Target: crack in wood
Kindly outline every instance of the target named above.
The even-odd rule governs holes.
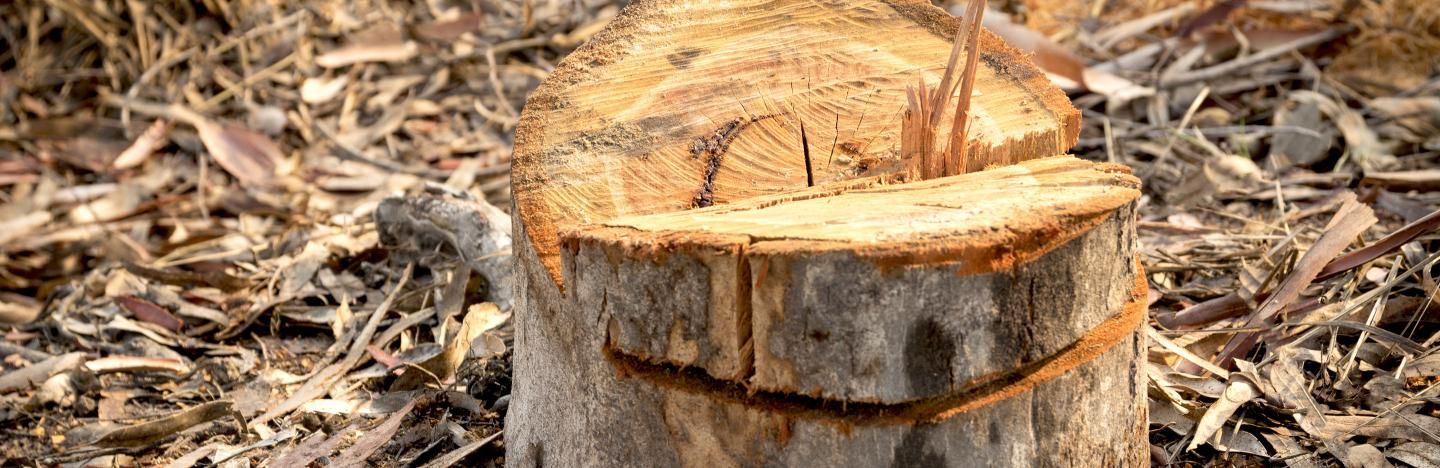
[[[782,115],[777,113],[750,117],[737,117],[727,122],[706,136],[697,138],[692,144],[691,155],[692,159],[700,159],[703,155],[705,163],[705,171],[701,186],[692,199],[692,207],[701,208],[714,205],[714,181],[728,148],[740,132],[744,130],[754,123]]]
[[[810,154],[808,142],[808,137],[805,130],[803,119],[800,120],[801,140],[801,144],[803,152],[806,175],[807,187],[814,187],[814,182],[811,155]],[[833,153],[833,145],[832,147],[832,155]]]
[[[1052,354],[1009,370],[993,373],[974,380],[962,388],[932,396],[896,403],[845,400],[784,391],[754,389],[745,383],[749,379],[729,380],[712,377],[702,369],[668,363],[626,353],[616,348],[607,333],[601,352],[622,378],[639,378],[654,385],[706,396],[717,402],[736,404],[769,413],[836,424],[842,427],[933,423],[1013,397],[1097,359],[1127,338],[1132,337],[1145,318],[1148,286],[1137,258],[1135,283],[1128,302],[1114,315],[1097,325],[1073,343]]]

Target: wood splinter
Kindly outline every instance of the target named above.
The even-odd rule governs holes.
[[[1136,257],[1134,218],[1139,182],[1124,166],[1086,162],[1063,154],[1078,139],[1079,113],[1022,54],[979,26],[980,2],[973,2],[963,22],[920,0],[739,0],[728,2],[636,1],[571,56],[531,95],[517,132],[513,175],[517,271],[514,390],[507,421],[507,462],[520,466],[752,466],[1137,466],[1147,461],[1143,338],[1134,331],[1144,316],[1144,281]],[[814,164],[811,142],[832,142],[827,164]]]
[[[944,74],[938,86],[930,89],[921,77],[917,87],[907,87],[907,110],[902,122],[902,157],[907,163],[906,170],[908,177],[924,179],[954,175],[980,170],[999,161],[982,159],[972,163],[966,160],[968,151],[969,112],[979,55],[979,35],[985,2],[981,0],[970,0],[955,38]],[[934,139],[948,102],[957,87],[960,91],[952,118],[950,136],[942,152],[934,153]],[[951,83],[955,75],[962,45],[967,50],[965,63],[958,82],[952,87]]]

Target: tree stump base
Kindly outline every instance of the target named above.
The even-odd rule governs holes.
[[[517,278],[514,389],[507,421],[507,464],[514,466],[1140,466],[1148,460],[1141,324],[1145,315],[1145,282],[1136,258],[1135,211],[1139,182],[1125,167],[1058,156],[1075,140],[1076,113],[1028,62],[986,32],[973,115],[971,149],[1013,163],[970,174],[916,181],[898,173],[898,118],[834,125],[826,136],[801,131],[850,118],[834,114],[848,90],[871,90],[852,110],[880,117],[902,106],[904,90],[891,84],[943,66],[955,20],[925,3],[906,1],[813,2],[752,0],[705,4],[643,0],[632,3],[608,29],[568,58],[530,99],[518,132],[514,172]],[[850,125],[879,144],[854,145],[844,164],[818,164],[811,156],[840,148]],[[786,91],[784,77],[802,77],[820,89]],[[868,55],[859,74],[845,63]],[[754,87],[753,96],[723,90]]]

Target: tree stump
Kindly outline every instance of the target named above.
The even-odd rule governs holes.
[[[1145,314],[1145,285],[1136,258],[1134,219],[1139,182],[1124,166],[1092,163],[1062,155],[1078,138],[1078,113],[1028,60],[987,31],[981,38],[981,59],[970,112],[969,151],[1002,163],[985,171],[928,180],[906,180],[899,157],[900,110],[917,73],[933,84],[943,71],[958,23],[952,16],[919,0],[737,0],[722,2],[639,0],[559,66],[530,97],[517,133],[513,174],[517,280],[514,386],[507,422],[507,462],[516,466],[946,466],[1136,466],[1147,461],[1143,338],[1135,332]]]

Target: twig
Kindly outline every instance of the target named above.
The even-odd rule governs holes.
[[[1287,42],[1264,50],[1254,54],[1202,69],[1179,73],[1160,79],[1159,87],[1169,88],[1228,75],[1248,67],[1265,62],[1295,50],[1328,42],[1343,36],[1355,29],[1350,26],[1343,26],[1327,30]]]
[[[247,88],[269,77],[294,64],[298,54],[292,53],[268,67],[244,79],[242,82],[235,85],[226,87],[223,91],[205,101],[202,110],[213,108],[231,97],[238,92]]]
[[[435,459],[426,464],[421,468],[447,468],[456,464],[477,450],[487,445],[498,438],[503,434],[503,430],[487,436],[483,439],[467,444]]]

